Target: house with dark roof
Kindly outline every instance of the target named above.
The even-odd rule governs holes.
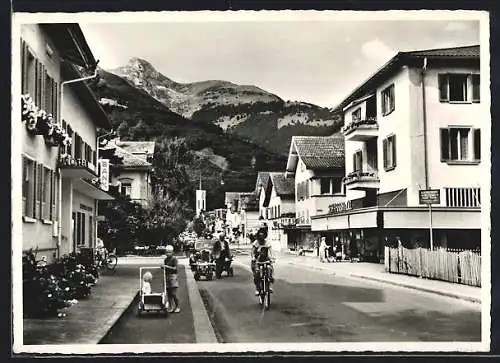
[[[313,246],[319,237],[311,232],[311,217],[327,213],[329,205],[345,201],[345,196],[342,184],[345,170],[344,165],[344,136],[338,133],[327,137],[315,136],[292,136],[285,175],[286,178],[291,178],[294,182],[296,226],[295,234],[290,237],[289,245],[306,246]]]
[[[110,122],[86,82],[96,77],[97,62],[78,24],[74,23],[55,23],[51,24],[24,24],[20,26],[20,62],[21,110],[20,115],[23,124],[18,135],[23,145],[19,161],[22,166],[22,208],[22,228],[23,250],[34,249],[38,251],[37,258],[46,257],[49,262],[54,258],[84,248],[95,247],[98,215],[97,200],[114,199],[103,188],[100,182],[100,173],[97,167],[97,128],[111,129]]]
[[[480,74],[480,46],[461,47],[404,52],[399,52],[364,82],[351,92],[334,110],[344,114],[343,133],[345,140],[346,174],[343,183],[346,193],[346,202],[334,203],[312,218],[312,230],[332,233],[344,251],[363,254],[375,260],[383,259],[383,246],[399,238],[405,247],[480,248],[481,202],[485,169],[480,149],[488,150],[481,142],[481,128],[489,128],[490,121],[487,104],[481,99],[481,84],[485,84],[487,73]],[[429,206],[420,198],[427,189],[435,196],[432,207],[432,234],[430,230]]]
[[[270,191],[268,187],[270,176],[269,177],[270,172],[264,171],[260,171],[257,175],[256,183],[255,188],[255,194],[257,195],[259,208],[259,219],[267,219],[267,209],[269,202]]]
[[[118,158],[122,161],[119,165],[118,172],[113,174],[111,180],[111,184],[118,188],[119,193],[147,207],[149,201],[152,196],[152,188],[151,173],[153,168],[151,162],[154,153],[155,143],[147,141],[122,141],[118,139],[112,139],[106,145],[101,147],[101,153],[112,150],[114,157]]]
[[[268,191],[269,189],[269,201],[266,212],[266,223],[268,226],[268,240],[275,252],[282,252],[288,250],[288,235],[293,232],[295,225],[295,180],[291,177],[286,177],[286,172],[271,172],[269,175]]]

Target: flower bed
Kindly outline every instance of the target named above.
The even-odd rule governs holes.
[[[45,260],[37,261],[36,254],[32,251],[27,251],[23,257],[23,307],[25,317],[65,316],[61,310],[78,302],[78,299],[85,298],[90,295],[92,286],[97,282],[98,276],[98,271],[93,262],[94,261],[84,260],[82,254],[72,254],[64,256],[58,259],[52,264],[48,265]]]

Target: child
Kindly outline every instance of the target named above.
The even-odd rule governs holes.
[[[151,294],[151,288],[152,276],[151,272],[147,271],[148,272],[145,272],[143,276],[142,293],[145,294]]]
[[[175,310],[172,311],[179,314],[180,310],[179,300],[177,296],[177,288],[179,287],[178,278],[178,263],[177,259],[174,255],[174,251],[173,246],[169,245],[166,248],[166,256],[164,260],[163,268],[165,272],[165,275],[167,283],[167,292],[169,299],[169,301],[173,301],[175,304]]]

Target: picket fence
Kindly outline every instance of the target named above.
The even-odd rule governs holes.
[[[481,257],[480,252],[467,250],[450,250],[442,249],[430,250],[422,248],[408,249],[403,247],[397,248],[385,247],[385,268],[387,272],[417,276],[424,278],[446,281],[475,286],[481,286]]]

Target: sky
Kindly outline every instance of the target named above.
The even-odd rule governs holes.
[[[97,23],[79,22],[84,34],[100,66],[108,70],[123,66],[133,57],[138,57],[146,60],[165,76],[177,82],[184,83],[209,80],[224,80],[239,84],[251,84],[273,93],[285,100],[293,100],[313,103],[325,107],[334,107],[367,78],[399,51],[405,51],[479,44],[480,34],[479,21],[460,18],[445,20],[387,20],[335,21],[315,20],[311,18],[299,21],[176,21],[132,23]]]

